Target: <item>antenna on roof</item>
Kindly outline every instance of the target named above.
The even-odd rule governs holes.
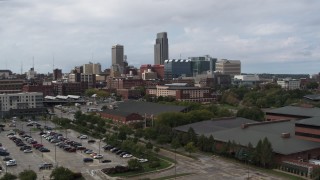
[[[34,55],[33,57],[33,66],[32,67],[34,71]]]
[[[23,62],[21,60],[21,75],[23,72]]]
[[[91,60],[93,63],[93,51],[92,54],[92,60]]]
[[[53,64],[53,71],[54,69],[54,53],[53,56],[53,60],[52,58]]]

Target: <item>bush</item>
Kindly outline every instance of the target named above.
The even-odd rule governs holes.
[[[128,172],[130,171],[128,167],[124,166],[119,166],[121,165],[114,167],[110,168],[106,168],[101,170],[103,173],[108,174],[112,174],[123,173]]]
[[[149,163],[149,167],[151,168],[155,168],[160,167],[161,163],[160,165],[160,161],[152,161],[150,162]]]

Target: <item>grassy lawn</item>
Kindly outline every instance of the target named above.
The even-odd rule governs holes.
[[[241,107],[237,106],[233,106],[226,104],[219,104],[220,107],[223,107],[229,109],[237,110]]]
[[[149,162],[145,163],[142,163],[143,167],[143,170],[141,171],[134,171],[123,173],[114,174],[110,174],[109,176],[114,177],[131,177],[146,174],[144,173],[148,173],[150,172],[160,170],[168,167],[172,164],[171,163],[165,160],[161,159],[160,160],[160,166],[156,168],[150,168],[149,166]]]

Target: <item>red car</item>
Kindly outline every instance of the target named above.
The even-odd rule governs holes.
[[[70,149],[66,151],[70,152],[76,152],[76,149],[74,148],[70,148]]]
[[[35,148],[43,147],[43,145],[41,144],[33,144],[32,146]]]

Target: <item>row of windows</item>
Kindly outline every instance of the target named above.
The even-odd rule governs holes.
[[[309,133],[295,132],[295,135],[300,136],[308,137],[313,138],[320,139],[320,135],[312,134]]]
[[[303,124],[297,124],[296,122],[295,126],[298,127],[306,128],[313,129],[318,129],[316,130],[320,129],[320,126],[316,126]]]

